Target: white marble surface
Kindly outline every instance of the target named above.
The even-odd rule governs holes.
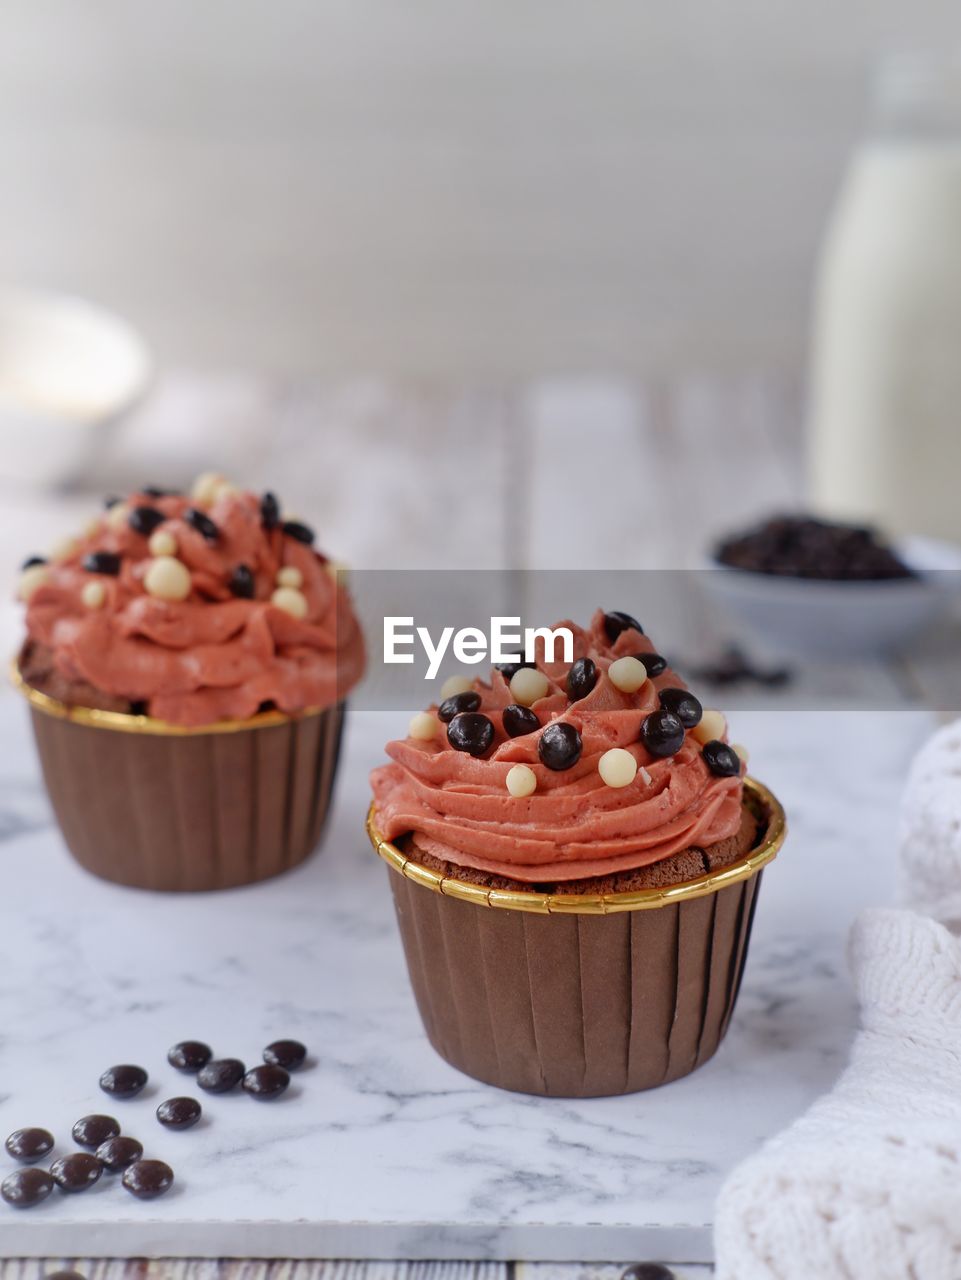
[[[334,820],[321,855],[282,880],[224,895],[165,898],[103,885],[74,867],[50,821],[20,704],[8,692],[0,695],[0,852],[4,886],[0,916],[0,1132],[28,1123],[51,1126],[63,1147],[73,1120],[89,1110],[108,1109],[178,1172],[176,1189],[160,1202],[139,1204],[108,1179],[83,1197],[55,1197],[36,1211],[19,1213],[0,1205],[0,1255],[630,1259],[708,1260],[713,1197],[726,1170],[828,1086],[841,1065],[852,1028],[852,1008],[843,963],[843,935],[856,908],[893,897],[893,823],[902,771],[930,721],[924,712],[741,714],[734,735],[753,746],[752,769],[782,795],[792,822],[787,848],[767,874],[739,1010],[719,1056],[693,1077],[647,1095],[580,1102],[539,1100],[503,1094],[468,1080],[436,1057],[424,1038],[409,990],[383,869],[362,836],[367,771],[403,718],[363,712],[351,725]],[[152,1115],[158,1101],[190,1085],[164,1064],[167,1045],[188,1035],[208,1039],[219,1053],[254,1059],[265,1042],[283,1034],[305,1039],[315,1061],[281,1102],[261,1106],[242,1096],[206,1099],[203,1126],[179,1135],[162,1131]],[[139,1061],[153,1073],[147,1096],[108,1105],[96,1082],[105,1065]]]

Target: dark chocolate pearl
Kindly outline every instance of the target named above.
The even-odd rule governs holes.
[[[659,691],[659,698],[661,707],[677,716],[686,729],[696,726],[702,718],[703,709],[699,700],[689,690],[678,688],[667,688]]]
[[[598,675],[596,665],[590,658],[582,657],[574,662],[568,674],[567,683],[567,692],[570,701],[576,701],[584,698],[591,692],[597,681]]]
[[[235,597],[250,599],[254,597],[255,591],[255,582],[253,574],[249,567],[244,564],[239,564],[233,569],[229,582],[229,586],[232,593]]]
[[[290,1077],[287,1071],[281,1066],[270,1064],[256,1067],[247,1072],[243,1079],[243,1089],[251,1096],[259,1100],[273,1100],[285,1092],[290,1082]]]
[[[54,1137],[48,1130],[38,1127],[28,1127],[15,1130],[5,1140],[5,1149],[10,1156],[23,1163],[28,1164],[41,1160],[54,1148]]]
[[[51,1166],[50,1173],[61,1190],[68,1193],[76,1193],[87,1189],[98,1181],[103,1171],[103,1165],[96,1155],[86,1152],[75,1152],[57,1159]]]
[[[220,533],[217,525],[204,513],[196,508],[190,507],[183,513],[183,519],[209,542],[215,542],[219,539]]]
[[[207,1092],[219,1094],[229,1092],[239,1084],[245,1073],[245,1066],[240,1060],[230,1058],[209,1061],[200,1070],[197,1077],[198,1085]]]
[[[515,704],[509,704],[503,711],[503,723],[505,731],[511,738],[525,735],[540,729],[540,722],[536,714],[529,708]]]
[[[570,768],[579,760],[582,749],[582,740],[580,734],[573,725],[563,722],[558,722],[547,725],[538,741],[538,752],[540,760],[551,770],[560,771]]]
[[[495,668],[503,675],[505,680],[509,683],[518,670],[523,668],[536,669],[538,665],[533,661],[521,661],[513,663],[503,663],[495,664]]]
[[[107,1170],[114,1173],[119,1172],[133,1164],[143,1156],[143,1146],[137,1139],[127,1136],[115,1136],[107,1139],[96,1148],[96,1156]]]
[[[644,1262],[627,1267],[622,1273],[621,1280],[676,1280],[676,1273],[660,1263]]]
[[[315,535],[313,529],[301,522],[288,520],[283,523],[282,527],[284,534],[306,545],[311,545],[314,541]]]
[[[200,1120],[202,1112],[201,1104],[195,1099],[182,1096],[165,1100],[157,1108],[156,1115],[159,1122],[167,1128],[178,1130],[190,1128]]]
[[[176,490],[154,486],[145,486],[139,491],[146,496],[154,499],[169,496],[176,496]]]
[[[213,1056],[211,1048],[203,1042],[188,1040],[176,1044],[167,1052],[167,1062],[181,1072],[195,1073],[208,1063]]]
[[[662,655],[655,653],[639,653],[634,655],[644,666],[647,673],[650,678],[654,678],[662,674],[667,669],[667,661]]]
[[[264,529],[271,530],[278,525],[280,517],[280,505],[275,495],[270,491],[263,493],[260,504],[261,521]]]
[[[165,1162],[153,1159],[141,1159],[125,1169],[122,1176],[122,1186],[137,1198],[146,1200],[156,1198],[168,1191],[174,1180],[173,1170]]]
[[[296,1070],[302,1066],[306,1058],[307,1050],[303,1043],[290,1039],[281,1039],[273,1042],[264,1049],[263,1054],[264,1062],[269,1065],[281,1067],[288,1071]]]
[[[5,1202],[16,1208],[31,1208],[45,1201],[53,1191],[56,1184],[53,1177],[48,1171],[38,1168],[27,1168],[15,1171],[7,1176],[0,1185],[0,1194]]]
[[[495,733],[494,725],[490,719],[482,714],[471,712],[464,712],[455,716],[448,726],[447,734],[448,742],[455,750],[465,752],[476,758],[485,754],[493,744]]]
[[[28,558],[22,563],[21,568],[24,571],[32,567],[48,564],[47,558],[39,555],[33,555]]]
[[[124,1099],[133,1097],[140,1093],[147,1083],[148,1075],[144,1069],[138,1066],[129,1064],[122,1064],[110,1068],[101,1075],[99,1083],[102,1090],[110,1095]]]
[[[441,702],[438,711],[438,718],[445,723],[449,723],[458,713],[475,711],[481,706],[481,695],[475,691],[466,691],[453,695]]]
[[[669,711],[662,709],[651,713],[643,720],[641,727],[640,740],[648,752],[655,757],[670,757],[683,745],[685,731],[684,726],[678,717]]]
[[[627,613],[620,611],[612,611],[604,614],[604,627],[609,641],[613,644],[621,633],[628,628],[643,634],[643,628],[637,620]]]
[[[736,776],[740,774],[741,763],[740,759],[736,753],[730,746],[719,740],[712,740],[704,745],[702,751],[703,758],[711,772],[717,776],[724,777]]]
[[[146,505],[140,505],[133,508],[128,516],[128,526],[137,533],[148,538],[167,518],[160,510]]]
[[[87,554],[82,561],[82,568],[87,572],[112,576],[119,575],[122,563],[122,559],[119,554],[106,551],[97,551]]]
[[[73,1138],[79,1145],[93,1149],[98,1147],[107,1140],[115,1137],[121,1133],[121,1127],[117,1120],[110,1116],[99,1114],[92,1114],[83,1117],[76,1122],[71,1130]]]

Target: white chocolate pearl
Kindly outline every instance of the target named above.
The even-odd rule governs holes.
[[[608,669],[608,675],[611,682],[616,688],[625,693],[633,693],[640,689],[648,678],[646,669],[641,661],[631,656],[626,656],[613,661]]]
[[[106,522],[110,528],[116,531],[121,529],[126,525],[129,514],[129,507],[124,503],[115,503],[108,511],[106,515]]]
[[[749,760],[749,750],[741,743],[732,745],[732,749],[736,754],[743,764],[747,764]]]
[[[94,580],[86,583],[82,589],[81,596],[83,604],[90,609],[98,609],[102,607],[106,598],[106,591],[102,582]]]
[[[438,722],[433,715],[428,712],[419,712],[412,717],[409,726],[409,736],[417,740],[428,741],[433,739],[436,735]]]
[[[48,566],[44,565],[34,565],[22,571],[18,586],[18,596],[21,601],[28,601],[37,589],[49,580],[50,574]]]
[[[305,618],[308,611],[308,606],[306,598],[302,592],[292,587],[279,587],[272,593],[271,600],[273,605],[299,619]]]
[[[62,539],[55,544],[51,552],[50,558],[54,561],[62,561],[68,559],[75,551],[77,547],[76,539],[71,537]]]
[[[450,676],[441,686],[439,697],[439,701],[443,701],[457,694],[471,691],[473,687],[473,680],[465,676]]]
[[[533,794],[537,786],[537,778],[533,769],[526,765],[518,763],[514,765],[509,771],[506,777],[506,786],[509,793],[516,798],[522,798]]]
[[[284,566],[277,571],[276,578],[277,586],[295,588],[300,588],[303,583],[303,575],[301,571],[294,566]]]
[[[515,703],[528,707],[548,693],[550,685],[546,676],[543,672],[530,668],[520,668],[514,675],[510,682],[510,693]]]
[[[165,529],[158,529],[151,536],[148,543],[149,550],[153,556],[175,556],[177,551],[177,543],[173,533]]]
[[[175,558],[161,555],[152,561],[144,575],[144,585],[147,592],[153,597],[166,600],[177,601],[186,599],[192,587],[190,572],[184,564]]]
[[[692,735],[697,742],[703,745],[710,741],[722,738],[726,730],[726,721],[724,715],[716,709],[705,709],[701,720],[691,731]]]
[[[600,757],[598,764],[599,774],[606,785],[613,788],[621,788],[629,785],[633,782],[638,770],[637,762],[629,751],[623,748],[611,748]]]
[[[208,505],[214,501],[220,488],[227,483],[222,474],[214,472],[205,472],[198,476],[191,489],[191,497],[195,502]]]

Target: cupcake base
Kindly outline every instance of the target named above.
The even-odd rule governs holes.
[[[63,837],[76,860],[94,875],[125,886],[172,892],[218,890],[260,881],[298,865],[316,848],[329,807],[344,716],[343,704],[297,717],[268,714],[245,725],[213,726],[210,731],[168,732],[148,721],[138,732],[137,717],[89,713],[89,723],[76,711],[54,712],[36,705],[42,694],[31,697],[31,715],[44,778]]]
[[[755,782],[746,783],[746,801],[763,831],[755,848],[741,861],[697,880],[665,888],[590,897],[487,890],[458,883],[411,862],[393,846],[370,835],[392,868],[390,880],[412,985],[428,1037],[439,1054],[465,1074],[501,1088],[529,1094],[560,1097],[610,1096],[645,1090],[687,1075],[714,1055],[729,1024],[741,982],[763,866],[776,853],[783,838],[783,814],[776,800]]]

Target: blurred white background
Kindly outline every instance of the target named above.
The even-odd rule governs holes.
[[[117,309],[143,329],[161,363],[342,374],[363,371],[458,380],[557,371],[802,368],[815,247],[850,148],[867,120],[868,80],[875,58],[892,48],[942,47],[957,36],[957,5],[949,0],[734,0],[721,4],[586,0],[201,0],[4,0],[0,61],[0,270],[5,281],[77,291]]]

